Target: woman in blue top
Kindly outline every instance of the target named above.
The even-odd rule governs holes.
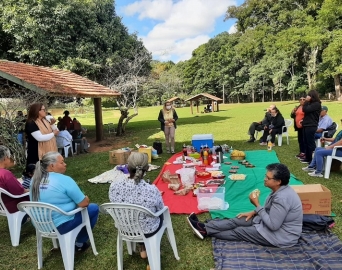
[[[314,156],[309,166],[302,168],[305,171],[309,172],[308,174],[309,176],[318,177],[323,177],[322,171],[323,169],[324,161],[324,157],[333,155],[332,154],[334,146],[342,146],[342,130],[336,135],[335,139],[331,138],[325,138],[323,139],[332,143],[328,146],[324,147],[317,147],[315,150]],[[342,157],[342,149],[337,149],[336,154],[336,156]]]
[[[89,197],[85,196],[76,183],[71,177],[64,175],[66,168],[63,157],[57,152],[49,152],[43,156],[41,160],[36,163],[36,168],[33,176],[31,182],[30,197],[31,201],[37,201],[51,204],[67,212],[71,211],[79,207],[87,207],[92,229],[95,225],[98,218],[99,208],[97,204],[90,203]],[[67,216],[56,213],[52,213],[53,221],[60,234],[64,234],[69,232],[82,223],[82,216],[80,212],[73,216]],[[77,236],[75,247],[75,251],[85,251],[89,246],[87,242],[89,238],[85,226]]]

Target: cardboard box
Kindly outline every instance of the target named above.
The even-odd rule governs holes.
[[[310,184],[308,185],[295,185],[291,186],[296,192],[299,196],[301,200],[303,208],[303,214],[310,214],[331,215],[331,191],[323,185],[319,184]]]
[[[109,151],[109,160],[110,164],[119,165],[127,164],[127,160],[129,155],[130,155],[131,151],[127,150],[122,150],[121,149],[117,150]]]
[[[152,147],[148,147],[146,148],[139,148],[138,151],[140,153],[146,153],[148,156],[148,160],[149,164],[151,164],[152,156]]]

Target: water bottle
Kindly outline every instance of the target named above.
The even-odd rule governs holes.
[[[267,140],[267,149],[269,152],[272,151],[272,148],[271,135],[268,135]]]

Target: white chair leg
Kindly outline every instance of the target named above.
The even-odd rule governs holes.
[[[132,242],[128,241],[125,241],[127,246],[128,254],[131,255],[134,253],[131,251],[133,251],[132,246]]]
[[[278,134],[278,146],[282,146],[282,135],[280,134]]]
[[[38,265],[38,269],[41,269],[43,267],[42,250],[42,238],[39,232],[36,231],[37,243],[37,253]]]
[[[117,240],[117,266],[118,270],[123,270],[123,245],[121,237],[120,237],[118,233]]]
[[[147,239],[149,240],[144,242],[148,258],[148,260],[150,267],[151,270],[159,270],[161,269],[160,252],[160,239],[158,242],[158,237],[152,237]]]
[[[68,158],[68,154],[69,150],[68,152],[68,147],[64,147],[64,152],[65,158]]]
[[[178,260],[180,259],[179,255],[178,254],[177,245],[176,247],[176,242],[173,229],[172,227],[167,227],[166,230],[167,237],[173,250],[175,258]]]
[[[11,215],[7,217],[11,241],[12,246],[17,246],[19,245],[21,229],[21,223],[24,216],[21,211]]]
[[[331,156],[327,156],[326,158],[325,167],[324,178],[329,179],[331,167],[332,162],[332,158]]]
[[[320,139],[316,139],[316,143],[317,147],[321,147],[321,143]]]
[[[70,236],[71,233],[69,232],[58,239],[59,241],[63,261],[65,270],[73,270],[74,268],[74,264],[75,246],[75,241],[72,241],[72,240]]]
[[[289,137],[288,133],[286,134],[287,138],[287,145],[289,145]]]
[[[56,238],[52,238],[53,248],[56,249],[59,247],[58,242]]]

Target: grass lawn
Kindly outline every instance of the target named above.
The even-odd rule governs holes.
[[[216,144],[225,144],[232,145],[234,149],[245,150],[266,149],[266,146],[260,146],[256,143],[246,143],[248,127],[252,121],[260,121],[264,115],[264,110],[270,103],[256,103],[254,104],[238,104],[220,105],[221,112],[205,114],[191,114],[189,107],[176,109],[179,117],[176,133],[176,150],[180,151],[183,143],[190,144],[192,135],[196,134],[209,133],[213,134]],[[161,254],[162,270],[188,269],[208,269],[214,267],[212,252],[211,239],[200,241],[192,234],[185,221],[185,215],[172,215],[173,226],[176,237],[180,261],[176,261],[166,237],[162,238]],[[86,180],[113,168],[108,159],[108,151],[66,158],[67,168],[66,174],[72,177],[89,197],[91,201],[100,204],[108,202],[108,192],[109,184],[91,184]],[[306,184],[321,183],[331,190],[333,200],[332,207],[337,216],[335,220],[337,224],[333,231],[341,238],[342,234],[341,216],[342,208],[342,184],[341,180],[342,172],[331,173],[330,180],[310,177],[300,169],[305,166],[294,157],[298,152],[297,134],[290,127],[290,144],[286,146],[286,138],[282,147],[274,147],[281,162],[287,165],[292,173]],[[25,225],[22,229],[19,247],[12,247],[11,245],[6,218],[0,218],[0,234],[2,238],[0,245],[0,269],[37,269],[35,229],[29,224]],[[116,269],[116,231],[110,216],[100,215],[99,220],[94,230],[94,237],[99,255],[95,257],[89,249],[86,253],[75,255],[75,269]],[[133,147],[136,143],[151,145],[156,138],[164,139],[157,118],[160,107],[139,108],[139,115],[128,124],[125,138],[126,146]],[[44,269],[64,269],[60,252],[50,252],[52,245],[51,240],[44,240],[43,251]],[[140,258],[139,253],[129,257],[125,247],[124,252],[124,269],[146,269],[147,261]],[[89,137],[95,137],[94,124],[94,113],[84,115],[80,114],[76,116],[82,124],[89,128]],[[329,109],[328,113],[339,125],[341,117],[341,103],[335,102],[323,102]],[[290,102],[276,103],[285,118],[289,118],[290,113],[297,102]],[[119,111],[103,110],[104,123],[112,122],[116,123],[119,116]],[[162,154],[160,158],[152,163],[161,166],[169,158],[169,154]],[[160,171],[154,171],[146,174],[151,180],[155,179]],[[209,214],[201,214],[200,219],[209,218]],[[72,110],[70,110],[71,117],[74,117]],[[54,117],[58,116],[54,111]],[[113,149],[116,147],[114,142]]]

